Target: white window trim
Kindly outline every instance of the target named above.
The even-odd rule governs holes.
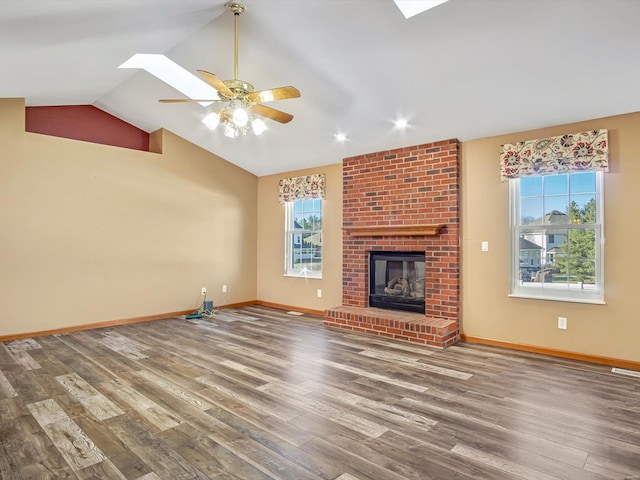
[[[308,233],[317,233],[317,230],[289,230],[289,227],[292,223],[294,212],[293,206],[294,202],[285,202],[285,241],[284,264],[284,277],[290,277],[316,279],[322,279],[322,269],[324,261],[324,251],[322,251],[322,261],[320,271],[303,269],[299,271],[295,270],[289,268],[290,262],[290,256],[292,252],[292,243],[293,232]],[[322,214],[324,220],[324,199],[320,199],[322,202]],[[322,229],[318,232],[322,233]]]
[[[575,225],[568,224],[560,225],[542,225],[533,227],[528,225],[519,225],[520,213],[520,184],[519,179],[509,179],[510,253],[510,297],[594,304],[606,304],[604,297],[604,247],[605,243],[604,230],[604,177],[603,172],[597,171],[595,176],[596,186],[596,217],[600,223]],[[594,228],[599,242],[596,242],[595,251],[596,284],[594,290],[575,290],[548,288],[544,288],[544,283],[540,283],[540,289],[529,285],[525,287],[520,284],[519,234],[521,230],[539,229],[547,233],[572,229],[581,229],[585,227]]]

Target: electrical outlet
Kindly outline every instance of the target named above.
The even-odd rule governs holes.
[[[227,285],[223,285],[222,288],[222,292],[225,293],[227,292]]]
[[[567,318],[565,317],[558,317],[558,329],[567,329]]]
[[[203,296],[206,295],[206,291],[207,291],[206,287],[202,287],[201,292],[201,293]]]
[[[482,241],[481,244],[481,251],[485,252],[489,251],[489,242],[487,241]]]
[[[322,291],[323,290],[319,289],[317,291],[317,297],[320,298],[322,297]]]

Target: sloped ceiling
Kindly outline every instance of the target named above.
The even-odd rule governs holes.
[[[258,90],[291,84],[301,91],[303,97],[270,104],[296,117],[287,125],[268,122],[269,130],[260,137],[249,135],[233,140],[205,128],[201,121],[209,110],[198,104],[165,105],[156,100],[181,96],[177,91],[146,72],[116,68],[135,53],[161,53],[190,71],[205,69],[224,79],[233,78],[233,16],[220,0],[4,0],[0,9],[0,97],[25,97],[27,105],[59,105],[92,104],[149,132],[164,127],[258,176],[338,162],[348,156],[456,137],[465,140],[640,110],[640,28],[640,0],[452,0],[406,20],[392,0],[246,0],[246,11],[240,18],[239,78],[251,82]],[[393,119],[404,117],[411,123],[405,131],[394,129]],[[338,130],[347,134],[348,140],[342,144],[333,137]]]

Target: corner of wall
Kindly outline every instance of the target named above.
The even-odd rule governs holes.
[[[153,153],[162,154],[163,152],[164,129],[161,128],[149,134],[149,152]]]
[[[11,135],[21,134],[25,132],[25,128],[26,122],[25,118],[26,114],[24,98],[5,98],[0,100],[0,133],[4,132]]]

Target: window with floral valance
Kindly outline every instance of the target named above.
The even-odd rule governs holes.
[[[325,174],[314,174],[310,175],[288,178],[279,180],[279,202],[285,205],[285,275],[292,276],[314,278],[322,278],[323,238],[323,206],[325,195]]]
[[[279,180],[279,199],[280,203],[290,202],[298,200],[311,199],[325,199],[325,174],[314,174],[305,176],[287,178]]]
[[[608,133],[607,129],[601,129],[541,139],[502,145],[502,150],[500,158],[500,174],[503,182],[510,178],[517,178],[531,176],[551,175],[584,171],[608,171]]]
[[[604,303],[603,247],[604,243],[603,173],[608,171],[608,145],[607,130],[592,130],[579,133],[503,145],[500,159],[501,179],[509,182],[511,246],[510,263],[511,296],[552,300],[592,303]]]

